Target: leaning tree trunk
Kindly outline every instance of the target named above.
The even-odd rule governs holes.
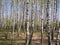
[[[32,45],[31,41],[32,43],[32,38],[34,30],[34,0],[33,0],[31,4],[32,8],[31,13],[31,29],[30,34],[29,45]]]

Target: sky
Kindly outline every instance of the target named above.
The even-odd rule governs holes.
[[[8,6],[9,7],[4,6],[7,8],[8,8],[8,15],[10,15],[11,11],[10,13],[10,8],[11,4],[10,6],[10,0],[4,0],[9,3],[7,4]],[[60,21],[60,0],[58,2],[58,14],[59,16],[58,15]],[[5,13],[6,13],[6,12],[5,11]]]
[[[58,13],[59,17],[59,22],[60,20],[60,0],[59,1],[58,8],[58,12],[59,14]]]

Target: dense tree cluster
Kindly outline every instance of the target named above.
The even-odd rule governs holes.
[[[51,38],[53,41],[54,35],[54,31],[57,30],[58,30],[58,32],[56,38],[57,41],[56,42],[57,45],[58,41],[59,36],[58,38],[59,34],[60,23],[58,17],[59,17],[58,12],[58,0],[0,0],[0,30],[5,30],[3,29],[10,30],[8,29],[12,30],[12,34],[13,36],[12,37],[14,41],[14,31],[16,31],[17,29],[18,34],[18,38],[20,35],[20,31],[23,30],[24,30],[26,38],[26,44],[24,45],[31,45],[32,40],[33,32],[36,31],[36,30],[41,32],[41,45],[43,45],[43,35],[44,31],[47,31],[48,33],[48,45],[51,45]]]

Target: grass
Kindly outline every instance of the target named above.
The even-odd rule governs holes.
[[[11,45],[11,40],[1,39],[0,40],[0,45]]]
[[[8,31],[8,33],[9,35],[10,33],[9,32],[12,32],[12,30],[8,29],[10,30],[3,29],[5,30],[0,30],[1,33],[0,36],[0,45],[11,45],[12,41],[12,39],[4,39],[6,38],[3,39],[1,34],[4,34],[2,35],[6,35]],[[21,37],[19,38],[21,38],[19,41],[19,39],[17,39],[13,40],[17,43],[24,43],[25,41],[26,40],[20,40],[24,38],[24,34],[25,36],[24,31],[25,30],[21,30],[20,35],[21,33]],[[34,33],[34,36],[38,36],[37,37],[39,36],[40,38],[41,32],[42,31],[38,32],[39,31],[34,31],[33,35]],[[46,33],[48,32],[44,31],[44,35],[48,34]],[[16,29],[15,33],[15,35],[17,31]]]
[[[7,39],[1,37],[4,37],[6,34],[7,36],[7,31],[9,35],[9,32],[12,32],[12,30],[8,29],[10,30],[3,29],[1,30],[0,31],[1,35],[0,33],[0,45],[11,45],[12,43],[12,39]],[[15,43],[24,43],[24,40],[20,40],[16,39],[15,40],[14,39]],[[17,31],[16,29],[15,34]],[[20,32],[23,33],[23,31]],[[2,36],[2,35],[3,35],[4,36]]]

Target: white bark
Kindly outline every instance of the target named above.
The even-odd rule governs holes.
[[[27,0],[26,5],[26,32],[27,30],[26,34],[27,38],[26,36],[26,45],[29,45],[29,13],[28,15],[29,9],[29,0]]]

